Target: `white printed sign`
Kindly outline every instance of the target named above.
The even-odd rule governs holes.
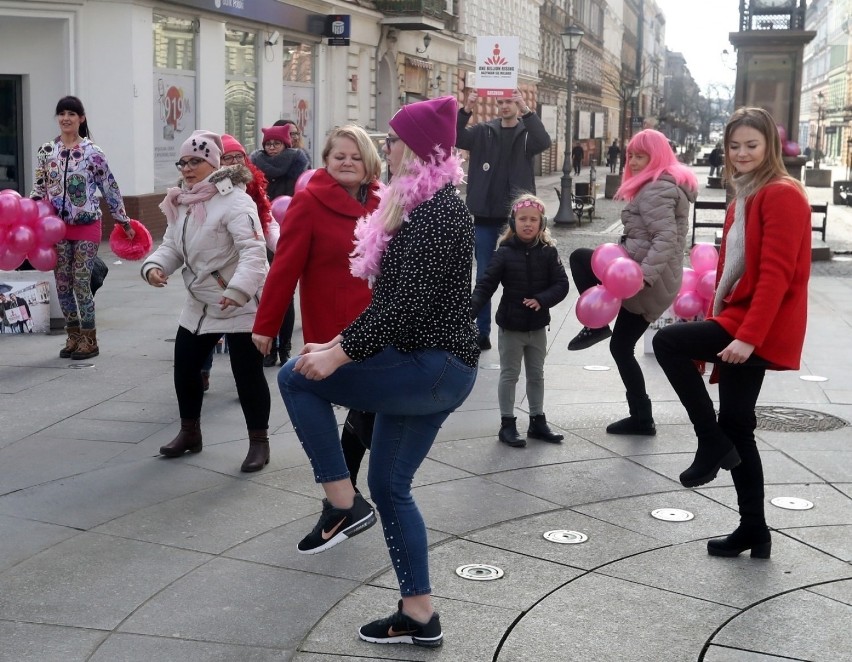
[[[519,62],[519,38],[515,36],[486,36],[477,38],[476,79],[478,95],[487,97],[506,98],[511,98],[517,85]]]

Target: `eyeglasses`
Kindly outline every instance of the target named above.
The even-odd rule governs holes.
[[[187,160],[181,160],[175,163],[175,167],[180,171],[187,168],[194,170],[201,164],[205,162],[203,159],[195,158]]]
[[[245,155],[240,152],[235,152],[237,153],[228,154],[221,156],[221,162],[228,165],[245,161]]]
[[[400,136],[394,136],[388,135],[385,140],[384,142],[388,149],[392,148],[393,144],[400,140]]]
[[[263,144],[264,148],[270,147],[272,148],[281,147],[285,144],[281,141],[275,140],[271,140],[269,141],[268,141]]]
[[[301,133],[297,130],[295,129],[289,132],[289,133],[291,137],[298,137],[300,134]]]

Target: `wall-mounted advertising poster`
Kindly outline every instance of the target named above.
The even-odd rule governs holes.
[[[154,97],[156,106],[154,114],[154,170],[155,190],[159,191],[175,185],[180,175],[176,170],[174,164],[177,160],[180,146],[195,129],[195,74],[191,75],[154,72]]]

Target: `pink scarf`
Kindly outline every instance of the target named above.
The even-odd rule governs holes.
[[[368,280],[372,288],[376,277],[380,274],[380,263],[383,254],[394,235],[385,231],[385,221],[392,201],[397,201],[403,208],[405,221],[412,210],[432,197],[438,191],[450,182],[455,186],[462,182],[464,175],[461,165],[462,158],[454,154],[440,161],[434,158],[428,163],[414,157],[407,165],[405,173],[392,179],[390,184],[380,192],[380,202],[376,210],[369,215],[358,220],[354,234],[356,240],[354,249],[350,256],[350,271],[353,276]]]
[[[177,220],[178,205],[184,204],[188,206],[195,222],[202,223],[206,220],[206,210],[203,203],[215,196],[218,192],[217,186],[209,181],[203,181],[197,183],[188,190],[178,187],[172,187],[167,190],[166,196],[159,207],[166,217],[169,224]]]

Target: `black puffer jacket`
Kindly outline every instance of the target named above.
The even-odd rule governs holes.
[[[532,331],[546,327],[550,322],[549,309],[564,300],[569,290],[569,280],[556,248],[542,243],[524,244],[515,235],[501,242],[492,258],[486,273],[476,285],[472,294],[472,313],[474,317],[493,295],[499,285],[503,284],[503,291],[496,315],[496,322],[501,328],[512,331]],[[542,307],[537,311],[524,305],[522,300],[535,298]]]

